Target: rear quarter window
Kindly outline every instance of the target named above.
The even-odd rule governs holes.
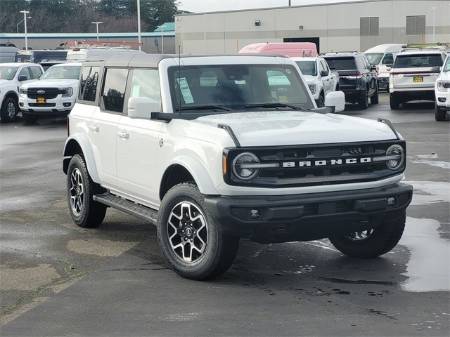
[[[81,71],[80,79],[79,96],[79,100],[87,101],[90,102],[94,102],[96,97],[98,80],[99,76],[99,67],[83,67]]]

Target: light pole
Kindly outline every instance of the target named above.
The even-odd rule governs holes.
[[[16,26],[16,32],[19,33],[19,25],[25,21],[23,19],[19,21]],[[28,15],[27,19],[31,19],[33,17],[29,16]]]
[[[431,10],[432,8],[433,18],[433,28],[432,35],[433,43],[436,43],[436,7],[432,7]]]
[[[23,10],[19,12],[22,13],[23,13],[24,17],[23,22],[24,20],[24,26],[25,44],[25,49],[27,52],[28,48],[28,44],[27,29],[27,14],[31,13],[30,12],[25,10]]]
[[[96,21],[97,22],[91,22],[91,23],[96,25],[96,36],[98,42],[99,40],[99,24],[101,24],[104,22],[100,22]]]
[[[137,11],[138,29],[138,35],[139,51],[141,51],[141,25],[140,8],[140,0],[137,0]]]

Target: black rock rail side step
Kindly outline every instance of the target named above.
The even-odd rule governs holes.
[[[107,193],[96,195],[93,196],[94,201],[101,203],[105,205],[116,209],[128,214],[135,216],[152,223],[152,224],[156,224],[157,220],[157,211],[147,207],[138,204],[107,192]]]

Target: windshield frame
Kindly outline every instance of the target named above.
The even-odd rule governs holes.
[[[10,81],[14,80],[15,77],[20,67],[21,66],[9,66],[1,65],[0,63],[0,68],[15,68],[15,70],[12,74],[12,77],[10,78],[4,78],[0,77],[0,80],[5,80]]]
[[[41,75],[40,80],[78,80],[80,76],[81,68],[81,66],[77,66],[69,65],[71,66],[65,65],[58,65],[56,66],[52,66],[50,67]],[[55,78],[56,77],[50,77],[52,78],[47,77],[49,73],[58,68],[78,68],[78,74],[77,78],[73,78],[69,77],[70,78],[62,77],[63,78],[59,77]]]
[[[316,107],[313,99],[309,93],[306,84],[303,80],[300,73],[294,64],[284,63],[226,63],[224,64],[207,64],[169,65],[166,69],[170,94],[170,104],[171,102],[173,112],[181,115],[184,114],[196,113],[201,114],[208,114],[205,109],[196,110],[195,107],[201,107],[204,105],[215,105],[222,109],[221,114],[256,111],[255,108],[247,107],[254,103],[260,105],[264,105],[268,103],[276,103],[288,105],[298,105],[299,109],[297,110],[306,110],[315,109]],[[267,67],[267,71],[276,71],[277,69],[284,70],[288,69],[292,71],[292,75],[298,82],[299,89],[304,91],[305,95],[304,98],[306,102],[291,103],[293,102],[254,102],[248,101],[241,104],[222,104],[222,105],[212,102],[208,104],[192,105],[193,109],[189,109],[190,106],[185,104],[179,105],[178,102],[178,97],[183,94],[176,88],[175,84],[176,78],[176,72],[181,70],[181,74],[185,69],[194,68],[235,67],[237,66],[260,67]],[[273,110],[280,110],[280,107],[261,107],[261,110],[267,111],[268,109]],[[210,112],[215,114],[217,113],[217,109],[211,108]],[[292,108],[286,108],[285,111],[292,111]]]
[[[450,72],[450,56],[447,56],[447,57],[442,69],[443,72]]]

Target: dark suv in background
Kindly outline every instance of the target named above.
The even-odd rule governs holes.
[[[370,65],[365,55],[361,53],[353,52],[351,53],[328,53],[323,56],[331,69],[338,72],[340,76],[339,85],[340,90],[345,93],[346,101],[350,103],[355,103],[359,104],[361,108],[366,109],[369,105],[369,100],[371,104],[378,104],[378,84],[377,80],[376,69]]]

